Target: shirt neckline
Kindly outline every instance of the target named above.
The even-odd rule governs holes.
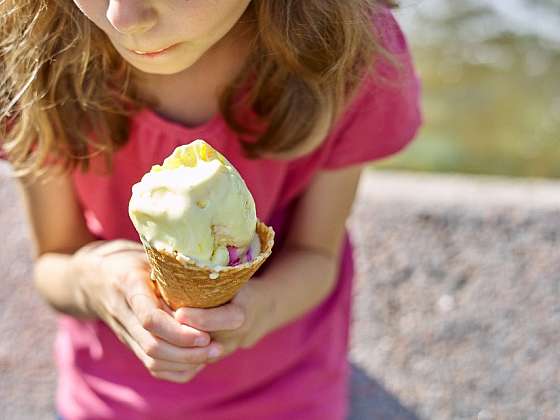
[[[192,136],[202,135],[206,136],[215,132],[222,124],[223,118],[219,112],[207,121],[201,124],[194,126],[188,126],[165,117],[148,107],[143,107],[134,117],[135,121],[141,124],[146,125],[153,129],[179,138],[186,141],[196,140]]]

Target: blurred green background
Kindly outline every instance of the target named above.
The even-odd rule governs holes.
[[[455,172],[534,177],[560,177],[560,0],[401,0],[396,16],[405,31],[414,55],[419,75],[423,81],[423,106],[425,123],[415,142],[404,153],[375,165],[382,168],[445,172]]]

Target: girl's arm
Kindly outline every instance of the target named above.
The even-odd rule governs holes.
[[[297,318],[321,303],[333,289],[337,279],[340,255],[345,228],[345,223],[350,213],[362,170],[362,166],[354,166],[345,169],[318,173],[298,205],[285,247],[258,284],[262,285],[262,289],[269,297],[271,304],[271,326],[273,330]]]
[[[21,179],[20,187],[31,228],[31,235],[35,253],[34,278],[35,285],[39,292],[55,310],[75,316],[88,318],[95,317],[81,297],[79,291],[79,284],[76,280],[72,262],[72,254],[85,245],[95,240],[94,236],[87,229],[80,210],[69,177],[56,175],[50,180],[41,180]]]
[[[174,315],[177,320],[198,329],[211,332],[214,339],[223,345],[226,355],[239,347],[246,348],[251,347],[265,335],[299,317],[318,306],[332,291],[337,279],[340,255],[346,220],[350,212],[361,173],[362,167],[358,165],[340,170],[321,172],[317,174],[298,204],[284,248],[274,257],[274,262],[258,280],[248,282],[233,299],[230,303],[213,309],[179,308]],[[228,326],[233,319],[239,327],[232,331]]]
[[[34,282],[39,292],[55,310],[77,317],[101,319],[112,329],[120,340],[129,347],[144,364],[153,376],[175,382],[185,382],[191,379],[206,363],[219,355],[224,350],[215,343],[209,345],[209,334],[178,323],[154,293],[149,276],[149,271],[145,252],[139,243],[125,240],[107,241],[96,241],[87,228],[75,195],[71,178],[64,175],[58,175],[45,182],[24,179],[20,184],[30,224],[35,250]]]

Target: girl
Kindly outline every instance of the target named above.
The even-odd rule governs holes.
[[[0,101],[3,150],[20,177],[36,248],[35,283],[39,292],[60,315],[55,351],[59,374],[56,406],[64,419],[343,419],[347,413],[347,351],[353,269],[351,245],[345,227],[363,164],[396,153],[412,139],[420,122],[417,82],[404,38],[386,5],[369,0],[307,0],[303,1],[241,0],[32,0],[5,0],[0,3]],[[201,137],[221,152],[237,167],[255,198],[259,219],[274,227],[278,239],[271,259],[230,303],[214,309],[168,309],[152,290],[145,255],[126,212],[132,184],[176,147]]]

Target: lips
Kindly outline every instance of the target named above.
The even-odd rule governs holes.
[[[144,51],[132,49],[128,49],[138,55],[148,56],[152,56],[160,54],[169,50],[177,45],[178,44],[173,44],[173,45],[159,49],[148,51]]]

